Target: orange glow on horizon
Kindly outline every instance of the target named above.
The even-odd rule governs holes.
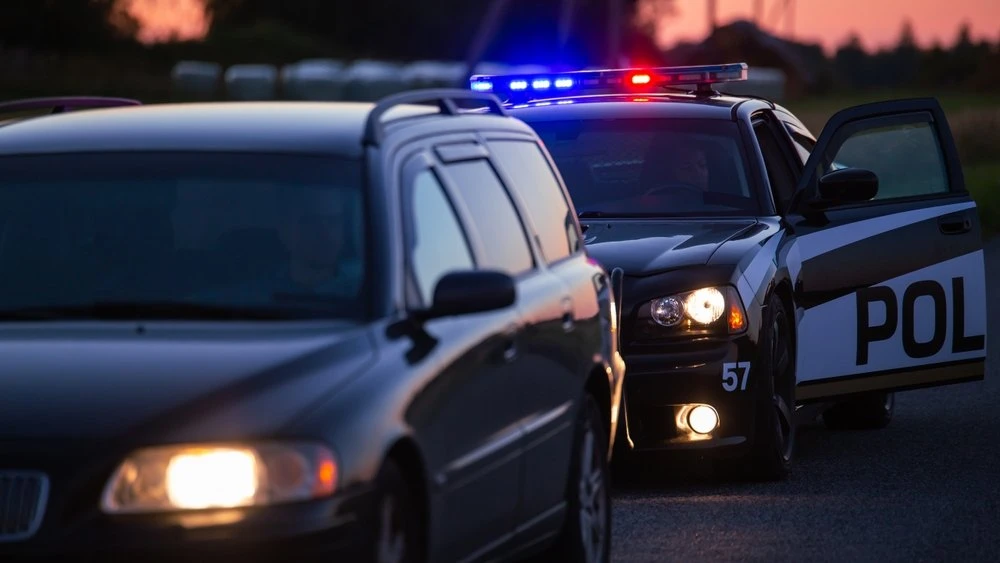
[[[205,12],[203,0],[121,0],[127,3],[128,12],[139,22],[138,41],[145,43],[154,43],[172,40],[191,40],[204,38],[208,31],[210,19]]]

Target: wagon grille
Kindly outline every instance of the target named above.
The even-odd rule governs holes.
[[[48,478],[43,474],[37,472],[0,470],[0,542],[24,540],[35,534],[41,524],[48,496],[49,488]]]

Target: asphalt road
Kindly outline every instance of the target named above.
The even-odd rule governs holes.
[[[883,563],[898,561],[1000,561],[1000,326],[988,325],[989,370],[984,381],[897,394],[895,417],[887,428],[875,431],[833,432],[818,424],[800,427],[794,473],[786,483],[766,484],[727,483],[699,473],[697,468],[655,479],[646,478],[616,486],[613,507],[613,560],[618,561],[876,561]],[[986,245],[987,279],[1000,277],[1000,240],[999,236]],[[1000,286],[988,291],[990,319],[1000,314]]]

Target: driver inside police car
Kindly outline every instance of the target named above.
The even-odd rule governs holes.
[[[685,142],[675,138],[669,137],[660,139],[650,145],[645,157],[645,165],[640,182],[644,195],[656,197],[670,197],[678,194],[674,187],[693,188],[700,192],[707,192],[710,188],[710,175],[707,152],[701,146]]]
[[[709,172],[707,156],[704,150],[698,147],[684,145],[671,155],[674,166],[675,176],[678,182],[689,184],[703,191],[709,191]]]

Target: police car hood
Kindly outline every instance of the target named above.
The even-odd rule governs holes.
[[[691,219],[659,220],[644,219],[582,222],[587,227],[583,237],[589,254],[607,270],[621,267],[626,275],[643,276],[679,268],[705,265],[721,245],[751,228],[757,222],[751,219],[724,220],[695,220]]]

